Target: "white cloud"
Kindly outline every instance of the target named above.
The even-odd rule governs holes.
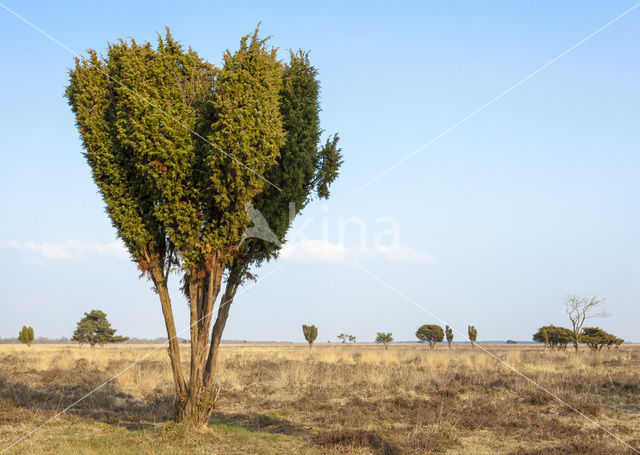
[[[285,260],[304,263],[327,263],[353,265],[366,260],[373,260],[410,263],[433,263],[437,260],[429,254],[419,253],[407,247],[397,246],[366,248],[350,248],[324,240],[307,240],[294,243],[288,243],[283,246],[280,257]]]
[[[8,248],[20,251],[26,255],[25,262],[30,264],[43,265],[45,260],[64,260],[81,259],[90,256],[106,256],[115,257],[121,259],[128,259],[128,253],[121,241],[115,241],[102,243],[98,242],[86,242],[75,240],[69,240],[61,242],[40,242],[28,241],[22,242],[14,240],[8,240],[10,241],[0,242],[1,247]]]
[[[287,243],[283,246],[280,256],[283,260],[302,263],[322,263],[331,264],[354,265],[364,261],[382,261],[400,263],[435,263],[436,259],[428,254],[419,253],[407,247],[397,246],[365,248],[352,248],[325,240],[305,240],[292,243]],[[121,241],[103,242],[86,242],[75,240],[69,240],[61,242],[42,242],[9,240],[4,242],[0,242],[0,247],[16,250],[24,254],[24,262],[33,265],[45,265],[48,261],[75,260],[83,259],[92,256],[105,256],[128,260],[128,252]]]

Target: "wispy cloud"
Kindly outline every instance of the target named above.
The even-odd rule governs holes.
[[[301,263],[311,263],[353,265],[368,261],[381,261],[399,263],[435,263],[436,259],[431,255],[417,252],[409,248],[401,246],[381,246],[369,248],[352,248],[325,240],[305,240],[292,243],[287,243],[283,246],[280,256],[283,260]],[[121,241],[102,242],[87,242],[75,240],[70,240],[59,242],[43,242],[8,240],[0,243],[0,247],[15,250],[21,252],[25,263],[33,265],[43,265],[53,261],[64,261],[81,260],[93,256],[107,256],[125,260],[128,259],[128,252]]]
[[[69,240],[61,242],[41,242],[9,240],[10,241],[0,242],[0,247],[7,248],[19,251],[24,254],[26,263],[37,265],[44,265],[46,261],[82,259],[91,256],[106,256],[115,257],[119,259],[128,259],[128,254],[122,242],[118,241],[114,241],[102,243],[98,242],[87,242],[75,240]]]
[[[326,263],[333,264],[354,265],[366,260],[377,261],[384,261],[402,263],[435,263],[436,259],[431,255],[417,252],[407,247],[399,246],[364,248],[351,248],[325,240],[306,240],[294,243],[288,243],[283,246],[280,257],[285,260],[304,263]]]

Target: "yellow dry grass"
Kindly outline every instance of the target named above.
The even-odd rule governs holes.
[[[295,345],[223,344],[217,376],[222,392],[211,435],[199,436],[187,451],[201,446],[224,453],[300,453],[301,447],[305,453],[506,453],[523,454],[620,453],[633,453],[630,449],[557,402],[481,350],[464,345],[439,346],[433,351],[418,345],[391,345],[388,350],[376,345]],[[92,348],[62,345],[1,345],[0,350],[0,397],[11,410],[4,418],[0,411],[0,434],[16,434],[16,414],[27,421],[39,412],[53,412],[116,375],[115,381],[69,412],[88,426],[108,424],[106,433],[163,427],[170,417],[173,383],[165,346],[117,345]],[[640,346],[624,346],[619,350],[596,352],[551,351],[539,346],[486,346],[486,349],[636,447],[640,428]],[[141,453],[160,453],[176,445],[142,430],[145,443],[134,449]],[[141,440],[129,433],[117,439],[137,446]],[[73,436],[67,436],[70,451],[80,450]],[[183,345],[183,361],[188,362],[189,346]]]

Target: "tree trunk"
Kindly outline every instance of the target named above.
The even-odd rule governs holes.
[[[224,265],[220,260],[220,255],[214,254],[205,270],[192,269],[189,273],[185,291],[189,301],[190,315],[190,329],[191,349],[190,374],[187,382],[182,371],[179,347],[166,280],[161,269],[156,270],[152,277],[160,298],[169,340],[169,353],[176,390],[175,421],[190,425],[206,425],[215,409],[219,391],[214,378],[215,369],[221,337],[229,312],[229,307],[240,285],[243,271],[241,267],[236,271],[232,265],[227,282],[226,289],[219,306],[216,320],[210,332],[215,303],[220,291]]]
[[[207,424],[214,410],[218,396],[218,392],[213,381],[208,381],[207,366],[209,359],[208,351],[209,343],[209,329],[211,324],[215,302],[219,294],[224,265],[217,262],[218,256],[214,256],[209,269],[203,273],[194,269],[191,273],[188,288],[188,292],[190,307],[191,363],[187,398],[178,401],[176,408],[176,421],[194,425],[202,425]]]
[[[230,269],[226,284],[226,287],[218,309],[217,317],[212,330],[210,349],[205,368],[205,383],[208,388],[214,387],[214,377],[218,356],[219,347],[223,331],[225,327],[231,305],[235,297],[237,291],[242,281],[242,277],[244,272],[244,266],[239,266],[234,263]]]
[[[167,285],[167,281],[161,270],[155,270],[151,276],[159,296],[168,337],[168,352],[170,360],[176,392],[176,409],[187,400],[188,394],[187,388],[182,369],[179,344],[173,317],[172,307]],[[177,409],[176,412],[176,421],[178,414]]]
[[[218,390],[213,391],[207,390],[202,386],[197,390],[190,389],[186,399],[176,401],[175,414],[174,420],[179,423],[196,426],[207,425],[214,411],[218,397]]]

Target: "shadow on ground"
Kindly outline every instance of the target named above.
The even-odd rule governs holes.
[[[9,399],[15,406],[23,408],[47,410],[59,412],[76,402],[67,412],[74,415],[91,418],[106,423],[123,426],[129,429],[140,429],[154,427],[157,423],[172,420],[174,406],[174,397],[170,395],[155,395],[151,400],[140,400],[117,389],[111,382],[97,389],[93,386],[88,384],[65,385],[55,384],[30,385],[22,382],[12,382],[0,377],[0,398]]]
[[[157,427],[161,423],[172,422],[174,409],[174,395],[156,394],[148,400],[141,400],[121,391],[113,383],[108,383],[96,390],[97,385],[83,384],[67,385],[53,383],[49,384],[33,385],[22,382],[12,382],[0,376],[0,399],[7,399],[15,406],[20,408],[45,410],[59,412],[73,404],[67,413],[134,430]],[[307,429],[293,424],[285,419],[258,413],[228,413],[218,412],[212,418],[211,425],[222,424],[239,427],[249,431],[299,435],[308,433]]]
[[[303,435],[309,433],[309,429],[292,423],[288,420],[266,414],[254,413],[224,413],[218,412],[214,414],[211,423],[212,425],[221,424],[236,426],[241,427],[249,431],[256,432],[263,432],[279,434],[296,435]]]

